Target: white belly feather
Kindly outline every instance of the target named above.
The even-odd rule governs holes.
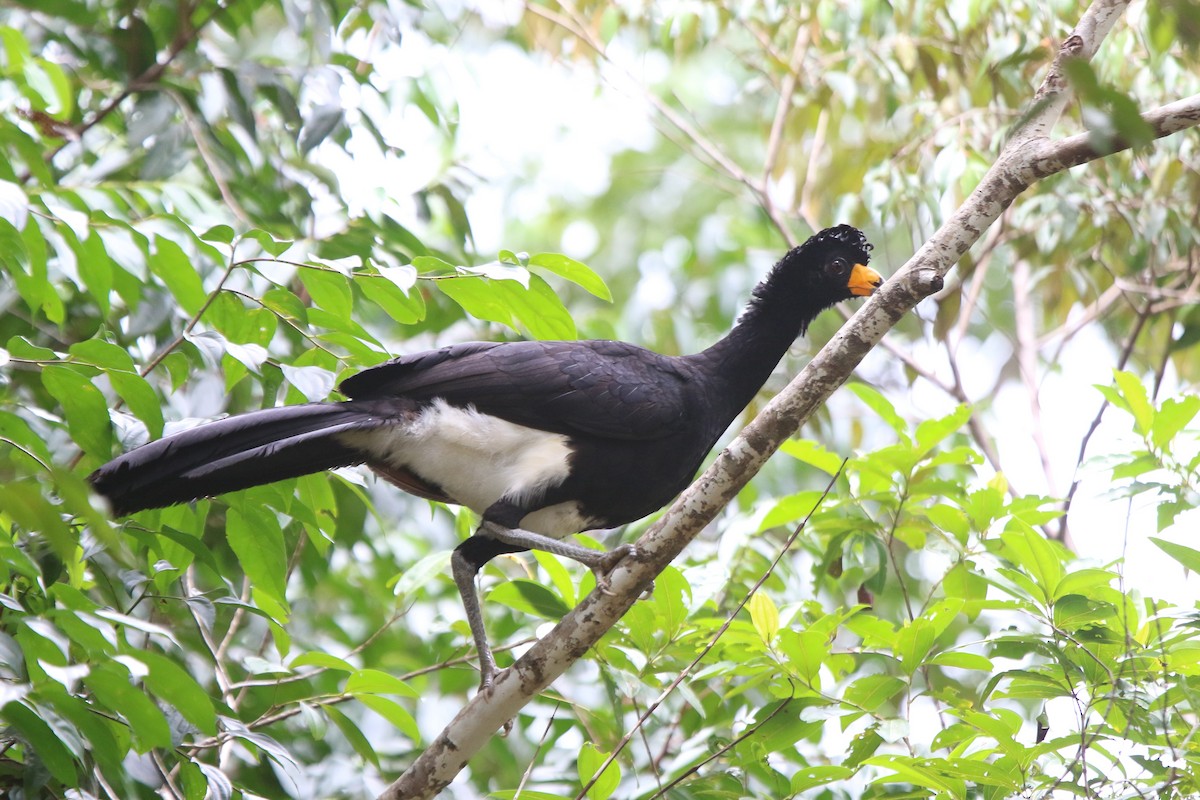
[[[480,514],[501,498],[521,502],[561,483],[567,477],[572,450],[566,436],[523,427],[472,409],[457,408],[437,398],[412,424],[366,432],[344,433],[340,438],[350,445],[370,453],[375,459],[411,472],[439,487],[449,496]],[[558,537],[588,529],[588,520],[581,515],[576,503],[563,503],[533,512],[522,519],[521,528]]]

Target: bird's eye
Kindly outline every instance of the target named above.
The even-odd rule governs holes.
[[[846,271],[849,265],[845,258],[837,257],[830,262],[831,271],[838,272],[838,273]]]

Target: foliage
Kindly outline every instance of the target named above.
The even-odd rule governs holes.
[[[0,12],[0,669],[4,743],[0,787],[15,798],[79,791],[105,797],[369,796],[406,766],[475,685],[470,639],[445,562],[471,515],[380,490],[353,469],[113,521],[89,493],[83,476],[118,451],[213,415],[329,397],[339,378],[400,352],[467,338],[621,336],[673,353],[698,347],[727,326],[762,264],[818,223],[847,220],[867,227],[883,263],[899,262],[976,182],[1077,12],[1073,4],[940,3],[613,5],[527,5],[517,19],[392,4],[262,2],[147,4],[66,1],[12,4]],[[473,762],[460,790],[504,797],[1006,797],[1017,793],[1181,797],[1200,793],[1196,614],[1128,585],[1122,559],[1090,555],[1088,531],[1068,530],[1063,495],[1089,441],[1082,407],[1097,407],[1128,441],[1083,468],[1121,497],[1153,508],[1158,526],[1125,534],[1200,572],[1200,549],[1176,540],[1200,489],[1197,425],[1196,138],[1154,143],[1034,187],[962,264],[950,292],[899,327],[891,345],[769,469],[598,647]],[[1138,109],[1196,91],[1195,9],[1182,2],[1136,5],[1093,62],[1069,73],[1079,100],[1066,124],[1142,142]],[[490,111],[486,149],[454,56],[481,82],[493,63],[520,75],[600,72],[652,109],[664,136],[610,130],[583,113],[556,124],[552,103]],[[593,577],[541,554],[496,562],[485,573],[488,625],[496,641],[519,646],[593,587]],[[542,143],[496,172],[503,131]],[[1065,448],[1053,421],[1055,393],[1072,401]],[[589,102],[609,110],[613,93],[594,81]],[[505,182],[520,180],[554,196],[536,201]],[[773,569],[787,535],[807,517],[801,536]],[[558,155],[555,125],[565,141],[595,145]],[[826,318],[811,333],[819,343],[837,322]]]

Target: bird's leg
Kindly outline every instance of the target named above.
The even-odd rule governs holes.
[[[636,551],[630,544],[623,545],[606,552],[593,550],[571,542],[566,542],[485,519],[475,534],[464,541],[454,551],[451,558],[452,576],[459,591],[480,662],[480,692],[487,692],[493,684],[498,670],[487,636],[475,580],[481,567],[497,555],[531,549],[541,550],[576,560],[588,567],[596,574],[598,588],[607,593],[610,573],[620,560]],[[493,511],[500,512],[509,510],[498,505]]]
[[[608,594],[609,578],[611,572],[622,559],[637,552],[631,544],[622,544],[608,551],[598,551],[567,541],[517,528],[507,528],[497,523],[485,520],[480,527],[480,533],[484,533],[506,544],[523,549],[539,550],[572,559],[588,567],[596,575],[597,587],[604,593]]]
[[[466,555],[461,546],[453,552],[451,559],[452,575],[460,594],[469,626],[473,636],[480,664],[480,693],[489,690],[493,683],[497,670],[496,663],[487,638],[481,607],[475,585],[475,577],[481,565],[474,562]]]

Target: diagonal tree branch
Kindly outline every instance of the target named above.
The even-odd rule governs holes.
[[[1063,45],[1028,114],[973,193],[932,236],[729,445],[712,465],[636,543],[637,553],[624,560],[612,574],[609,594],[593,592],[508,670],[501,672],[491,690],[474,697],[404,773],[381,796],[381,800],[431,798],[445,788],[496,731],[584,654],[621,618],[660,573],[751,479],[775,451],[846,380],[861,360],[917,302],[941,288],[944,275],[1018,196],[1038,180],[1128,147],[1118,140],[1098,144],[1086,133],[1053,142],[1046,138],[1069,99],[1062,68],[1068,58],[1090,57],[1128,3],[1111,0],[1096,0]],[[1157,138],[1200,124],[1199,94],[1144,114]]]

